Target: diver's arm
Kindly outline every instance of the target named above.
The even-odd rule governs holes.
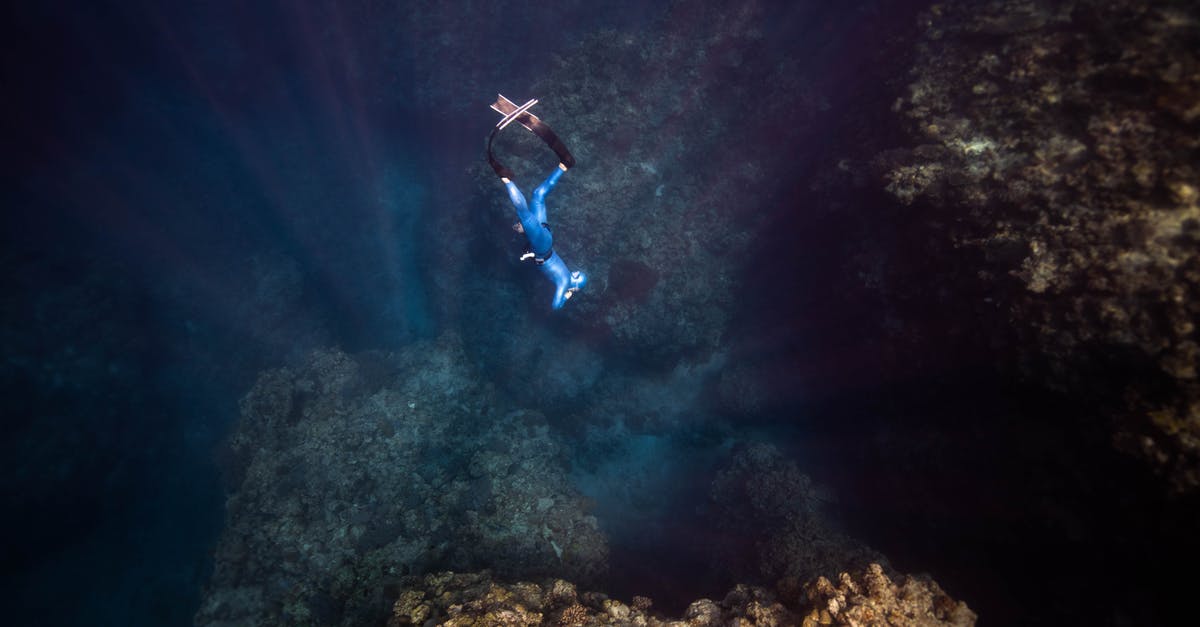
[[[581,272],[571,272],[562,258],[556,253],[540,266],[542,273],[555,285],[555,292],[551,303],[553,309],[561,309],[564,305],[574,294],[586,284],[586,276]]]
[[[545,197],[553,188],[566,170],[566,166],[560,163],[558,167],[549,175],[543,183],[536,188],[533,194],[533,208],[538,222],[543,223],[547,222],[545,202]]]
[[[552,309],[557,310],[562,309],[570,295],[563,285],[556,285],[556,289],[554,297],[552,301]]]

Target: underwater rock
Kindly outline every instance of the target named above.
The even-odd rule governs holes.
[[[758,579],[771,581],[787,578],[801,581],[846,568],[858,569],[872,562],[886,562],[884,558],[837,528],[825,510],[833,497],[831,492],[818,486],[772,444],[753,443],[736,447],[727,465],[719,471],[713,481],[710,496],[713,509],[726,542],[717,542],[713,548],[713,557],[719,566],[734,573],[738,579]],[[728,540],[749,537],[754,543],[733,543]]]
[[[387,583],[407,572],[426,572],[434,567],[474,568],[486,566],[513,577],[560,575],[587,582],[596,580],[606,570],[607,544],[594,517],[583,514],[581,498],[568,481],[557,446],[540,414],[504,406],[467,366],[459,338],[447,334],[436,341],[415,344],[398,353],[351,356],[336,350],[314,351],[303,364],[264,372],[242,402],[242,419],[230,439],[225,465],[233,489],[227,504],[228,520],[216,551],[214,571],[196,620],[197,624],[362,624],[383,616],[382,594]]]
[[[888,625],[896,627],[910,627],[944,625],[963,627],[974,625],[977,617],[963,602],[953,600],[933,580],[904,576],[896,583],[886,575],[879,564],[870,564],[858,577],[844,572],[839,575],[837,586],[822,576],[802,587],[810,609],[802,621],[803,627],[814,627],[818,625]]]
[[[951,248],[979,252],[978,280],[987,284],[996,309],[1007,313],[1018,347],[1018,364],[1024,374],[1094,406],[1097,417],[1110,422],[1114,440],[1161,471],[1177,491],[1200,489],[1200,289],[1200,118],[1200,13],[1193,4],[1170,2],[1039,2],[998,0],[984,3],[952,2],[936,4],[920,17],[924,39],[919,45],[907,95],[895,102],[922,146],[879,154],[876,163],[893,197],[921,208],[926,225]]]
[[[479,627],[509,625],[541,625],[565,627],[583,625],[632,625],[682,627],[817,625],[850,625],[943,626],[968,627],[975,624],[975,616],[965,604],[952,599],[933,581],[905,576],[898,584],[889,579],[878,565],[872,564],[859,576],[841,573],[837,587],[823,576],[802,586],[780,586],[778,591],[743,585],[736,586],[719,602],[703,598],[692,603],[680,618],[665,617],[653,611],[653,600],[638,596],[628,605],[597,592],[577,593],[575,586],[565,581],[505,583],[496,579],[489,572],[465,573],[446,572],[402,579],[388,627],[412,625],[471,625]]]

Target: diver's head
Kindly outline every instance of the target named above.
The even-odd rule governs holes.
[[[586,274],[580,271],[575,271],[570,274],[569,283],[571,289],[577,290],[583,288],[587,282],[587,278]]]
[[[559,283],[553,303],[553,309],[559,309],[564,305],[566,301],[571,299],[577,291],[581,289],[587,282],[587,275],[576,270],[568,275],[568,281],[564,284]]]

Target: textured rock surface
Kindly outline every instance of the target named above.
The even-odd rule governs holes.
[[[314,14],[314,21],[331,23],[324,36],[336,44],[337,20],[347,20],[364,26],[372,45],[341,46],[338,53],[350,55],[351,78],[370,80],[381,95],[392,98],[408,97],[435,112],[476,112],[500,85],[520,84],[548,64],[543,51],[574,43],[579,36],[599,24],[635,28],[661,11],[655,6],[624,6],[620,12],[585,0],[565,0],[556,4],[553,10],[515,10],[509,6],[418,0],[400,5],[384,3],[313,3],[316,8],[305,7]],[[510,45],[530,33],[539,37],[538,45]],[[375,59],[356,58],[365,51],[381,55],[388,61],[379,65]],[[503,54],[497,54],[497,46],[507,43]],[[373,70],[387,73],[363,76]],[[393,104],[409,105],[412,101]]]
[[[337,351],[316,351],[300,366],[265,372],[242,402],[243,419],[232,438],[227,465],[236,487],[228,503],[228,522],[217,551],[215,571],[197,620],[198,624],[359,624],[379,614],[383,584],[399,575],[441,567],[470,568],[485,565],[512,576],[567,575],[583,581],[593,580],[606,569],[607,545],[594,518],[581,512],[581,499],[567,481],[558,452],[540,414],[500,406],[491,390],[470,373],[457,339],[450,335],[394,355],[366,354],[355,358]]]
[[[895,104],[924,143],[914,149],[884,153],[878,160],[890,193],[904,203],[931,208],[936,235],[955,248],[978,251],[985,262],[977,277],[994,289],[992,304],[1008,314],[1023,351],[1020,357],[1025,372],[1075,396],[1095,402],[1098,413],[1113,421],[1116,440],[1125,448],[1140,453],[1182,491],[1200,487],[1200,329],[1200,166],[1195,158],[1200,145],[1200,15],[1192,4],[1180,2],[1099,2],[1081,0],[1063,3],[1015,1],[937,4],[921,17],[923,32],[907,95]]]
[[[773,445],[757,443],[742,446],[735,450],[729,463],[716,474],[710,495],[725,538],[750,538],[750,546],[717,543],[714,551],[721,567],[733,570],[741,579],[771,581],[787,578],[804,581],[841,569],[856,569],[885,559],[840,531],[828,516],[827,505],[833,498],[832,493],[818,486]]]
[[[810,608],[803,621],[804,627],[830,624],[855,626],[866,625],[888,625],[896,627],[911,627],[941,625],[967,626],[975,624],[976,616],[963,602],[956,602],[931,580],[904,576],[898,581],[891,580],[878,564],[870,564],[859,576],[841,573],[836,586],[823,576],[804,586],[804,593]]]
[[[731,590],[720,602],[704,598],[691,603],[680,618],[665,617],[654,611],[652,598],[634,597],[629,605],[598,592],[580,592],[573,584],[559,579],[538,584],[525,582],[512,584],[497,581],[488,573],[443,573],[406,578],[399,586],[388,627],[423,624],[493,626],[555,625],[563,627],[587,625],[637,625],[683,627],[818,625],[890,625],[909,627],[941,625],[963,627],[973,625],[976,617],[963,603],[952,600],[934,582],[906,577],[898,584],[889,579],[878,565],[871,565],[860,577],[842,573],[837,587],[823,577],[803,586],[783,585],[776,591],[740,585]]]

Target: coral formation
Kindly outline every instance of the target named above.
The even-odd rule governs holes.
[[[914,149],[884,152],[877,160],[891,194],[902,202],[928,208],[926,225],[956,249],[978,251],[984,263],[976,275],[992,289],[991,302],[1012,320],[1024,372],[1078,398],[1094,400],[1097,413],[1112,420],[1116,440],[1125,448],[1139,453],[1183,491],[1200,487],[1200,328],[1200,170],[1195,157],[1200,147],[1200,54],[1200,16],[1193,5],[1177,2],[1050,2],[999,0],[981,3],[952,2],[935,5],[921,16],[922,35],[907,94],[894,105],[911,123],[922,144]]]
[[[400,575],[440,567],[470,568],[485,565],[512,576],[566,575],[581,581],[593,581],[606,569],[607,545],[594,517],[582,513],[582,500],[567,481],[559,453],[540,413],[502,406],[491,389],[470,372],[457,337],[448,334],[435,342],[416,344],[399,353],[351,356],[338,351],[315,351],[299,366],[264,372],[242,402],[242,420],[231,439],[226,465],[235,488],[228,502],[228,522],[217,550],[215,571],[196,621],[201,624],[358,624],[377,613],[384,584]]]
[[[887,576],[879,564],[871,564],[858,576],[841,572],[836,586],[825,577],[821,577],[803,587],[810,609],[803,619],[804,627],[833,624],[838,625],[888,625],[896,627],[913,627],[939,625],[967,626],[974,625],[977,616],[962,602],[953,601],[934,581],[906,576],[897,583]]]
[[[836,587],[824,576],[803,586],[783,585],[776,591],[742,585],[735,586],[720,602],[702,598],[690,604],[680,618],[668,618],[654,612],[652,599],[636,596],[629,605],[597,592],[580,592],[570,583],[559,579],[538,584],[526,582],[508,584],[494,579],[490,573],[442,573],[406,578],[400,583],[388,627],[427,624],[482,627],[515,626],[637,625],[652,627],[685,627],[817,625],[894,625],[898,627],[973,626],[976,618],[966,605],[947,596],[935,582],[906,576],[898,585],[885,575],[880,566],[872,564],[858,577],[843,572]]]

